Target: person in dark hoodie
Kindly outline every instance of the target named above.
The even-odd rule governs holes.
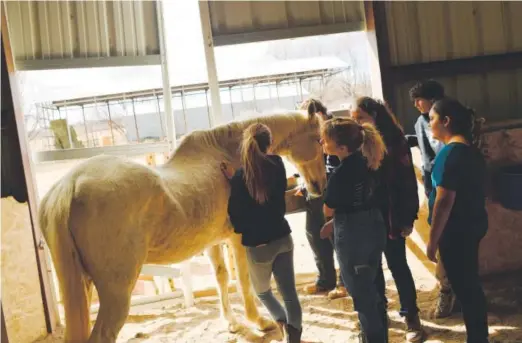
[[[295,285],[294,262],[293,263],[294,248],[290,227],[285,217],[286,208],[285,197],[287,182],[284,164],[280,156],[271,154],[272,136],[270,129],[265,125],[259,123],[250,125],[244,132],[241,147],[241,167],[236,171],[225,163],[221,165],[222,171],[232,187],[228,205],[228,215],[236,233],[242,235],[241,242],[246,249],[249,272],[252,285],[259,299],[265,306],[286,338],[286,343],[300,343],[302,332],[302,311]],[[283,300],[283,304],[273,295],[270,282],[273,275]]]
[[[308,294],[328,293],[329,299],[334,299],[347,296],[347,292],[342,282],[342,278],[337,279],[334,262],[334,249],[332,240],[325,240],[320,238],[320,231],[326,221],[331,218],[324,218],[323,209],[323,198],[309,198],[305,188],[301,188],[298,195],[306,196],[306,233],[308,241],[313,252],[319,275],[314,285],[310,285],[305,287],[304,291]],[[320,117],[323,122],[333,118],[323,103],[316,99],[308,99],[301,105],[301,109],[307,111],[309,115],[316,115]],[[324,154],[326,170],[326,177],[329,178],[335,168],[339,166],[340,162],[338,156]]]
[[[444,98],[445,94],[443,86],[435,80],[428,80],[419,82],[409,90],[410,98],[414,105],[421,114],[415,124],[415,129],[416,139],[409,139],[411,147],[418,145],[421,153],[422,161],[422,172],[426,197],[428,198],[432,191],[432,179],[431,175],[436,155],[443,148],[444,144],[434,138],[429,122],[429,113],[434,103],[438,100]],[[454,310],[456,299],[442,263],[439,258],[436,268],[436,276],[439,283],[440,291],[435,305],[431,312],[432,318],[442,318],[450,316]]]
[[[400,315],[404,317],[407,325],[406,342],[421,342],[424,338],[425,334],[421,326],[417,304],[416,288],[413,277],[406,258],[406,238],[412,231],[414,222],[417,218],[419,207],[419,201],[417,183],[410,149],[402,129],[394,115],[384,102],[368,97],[362,97],[357,100],[355,109],[352,113],[352,118],[356,120],[359,124],[368,123],[375,126],[383,137],[387,151],[380,169],[380,180],[377,193],[380,200],[380,207],[387,229],[388,236],[386,247],[384,251],[388,266],[392,274],[399,294],[400,304]],[[385,304],[386,303],[384,275],[380,267],[376,280],[377,289]]]

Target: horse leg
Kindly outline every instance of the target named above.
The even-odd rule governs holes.
[[[105,268],[94,273],[93,278],[94,284],[98,291],[100,305],[95,324],[88,343],[115,343],[118,335],[126,320],[129,313],[131,296],[133,290],[138,279],[144,258],[136,257],[123,259],[125,254],[121,254],[122,259],[118,259],[107,264]]]
[[[272,321],[260,316],[253,294],[248,269],[246,251],[241,242],[241,235],[234,235],[230,240],[230,245],[234,253],[234,258],[236,265],[237,278],[238,278],[245,308],[246,318],[250,321],[256,324],[257,328],[262,331],[267,331],[275,328],[275,323]]]
[[[218,286],[218,290],[220,298],[221,312],[222,316],[228,323],[228,330],[233,333],[237,332],[240,327],[231,309],[229,299],[228,286],[229,276],[225,265],[222,247],[220,243],[206,250],[208,256],[213,267]]]

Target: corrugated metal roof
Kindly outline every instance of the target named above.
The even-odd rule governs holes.
[[[101,70],[78,69],[73,72],[69,70],[46,70],[23,73],[25,84],[32,87],[24,89],[26,97],[34,102],[40,102],[83,97],[102,96],[106,94],[125,92],[135,92],[148,89],[159,89],[161,85],[160,71],[158,67],[142,67],[108,68]],[[315,57],[283,61],[266,59],[265,63],[254,65],[247,64],[229,65],[221,71],[220,82],[236,79],[244,79],[246,84],[248,78],[286,74],[301,73],[312,70],[331,69],[341,69],[350,67],[347,63],[336,57]],[[185,79],[175,80],[171,86],[183,86],[207,82],[205,75],[189,74]]]
[[[105,66],[159,64],[159,42],[156,1],[4,1],[4,8],[6,12],[11,45],[15,59],[16,68],[20,70],[58,68],[73,68]]]
[[[283,39],[334,33],[364,30],[364,10],[362,1],[208,1],[213,38],[215,46],[269,40]]]
[[[385,3],[390,51],[390,57],[392,65],[402,65],[501,53],[522,51],[522,1],[477,1],[447,2],[429,1],[415,2],[391,1]]]

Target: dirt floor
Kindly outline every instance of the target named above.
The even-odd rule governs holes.
[[[195,306],[185,309],[181,298],[133,307],[125,325],[117,341],[130,343],[141,342],[242,342],[265,343],[278,341],[281,337],[275,332],[262,333],[256,330],[245,321],[241,298],[237,292],[231,295],[233,309],[239,321],[245,324],[244,328],[236,334],[229,333],[225,324],[220,318],[219,307],[219,299],[215,296],[197,298]],[[296,267],[300,298],[304,314],[304,331],[303,340],[310,343],[315,342],[333,343],[340,342],[357,342],[357,316],[350,297],[331,301],[324,296],[308,296],[303,293],[302,288],[313,280],[314,266],[312,257],[302,229],[296,226],[303,222],[303,216],[298,214],[290,216],[296,248]],[[485,282],[490,312],[489,320],[492,342],[522,342],[522,273],[514,273],[510,275],[496,277]],[[409,262],[414,274],[424,326],[429,335],[426,342],[465,342],[465,333],[461,315],[457,314],[450,318],[442,320],[428,320],[427,313],[436,295],[435,279],[413,254],[408,253]],[[397,311],[399,306],[397,294],[390,272],[386,270],[387,290],[390,301],[390,342],[404,342],[405,327]],[[38,342],[47,343],[62,342],[63,333],[61,329],[56,335]],[[199,281],[209,284],[213,283],[212,275],[196,276]],[[261,312],[268,316],[266,310],[260,305]]]
[[[244,342],[265,343],[278,341],[280,338],[276,332],[261,333],[245,322],[241,298],[237,292],[231,295],[232,305],[239,321],[245,324],[244,328],[236,334],[229,333],[225,324],[220,318],[218,297],[214,296],[197,298],[194,307],[184,308],[182,298],[131,307],[130,315],[118,338],[118,342],[199,342]],[[312,254],[305,237],[303,213],[288,216],[292,228],[295,245],[295,267],[301,302],[304,314],[304,341],[332,343],[341,342],[357,342],[357,316],[350,298],[339,299],[331,301],[324,296],[309,296],[304,294],[302,290],[305,285],[312,282],[315,274],[315,267]],[[522,343],[522,272],[490,278],[484,284],[489,304],[491,342]],[[408,251],[408,260],[415,279],[423,323],[428,333],[427,342],[465,342],[465,332],[461,315],[457,314],[450,318],[442,320],[427,320],[427,313],[437,294],[435,280],[429,267],[430,262],[417,258],[422,254],[414,254]],[[390,342],[404,342],[405,327],[397,311],[399,307],[397,293],[390,272],[386,269],[385,274],[390,302]],[[60,167],[50,164],[37,166],[36,171],[39,191],[42,196],[56,179],[80,161],[60,162]],[[202,266],[197,267],[193,279],[194,285],[213,286],[215,283],[209,266],[203,262]],[[37,342],[46,343],[63,342],[63,330],[59,329],[57,333]],[[260,310],[268,317],[266,310],[260,305]]]

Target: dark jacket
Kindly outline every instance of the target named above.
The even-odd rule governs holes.
[[[286,212],[285,193],[287,186],[286,171],[281,157],[276,155],[269,155],[268,158],[271,163],[267,163],[264,170],[266,174],[269,186],[268,193],[268,200],[263,204],[257,203],[249,194],[245,181],[243,168],[237,170],[231,181],[231,193],[228,205],[228,213],[235,232],[242,235],[242,245],[253,247],[269,243],[290,234],[290,227],[284,216]]]
[[[411,227],[417,218],[419,207],[419,201],[417,185],[417,181],[412,160],[412,155],[406,139],[402,133],[397,132],[394,136],[384,136],[385,143],[387,147],[387,151],[380,170],[380,178],[379,195],[381,204],[380,208],[388,228],[389,237],[393,239],[401,236],[401,228],[406,227]]]
[[[435,157],[440,150],[443,146],[442,143],[434,139],[431,129],[429,125],[429,118],[428,114],[421,114],[417,120],[414,127],[416,135],[418,145],[421,153],[422,161],[422,167],[424,172],[432,173],[431,172],[434,162]]]

